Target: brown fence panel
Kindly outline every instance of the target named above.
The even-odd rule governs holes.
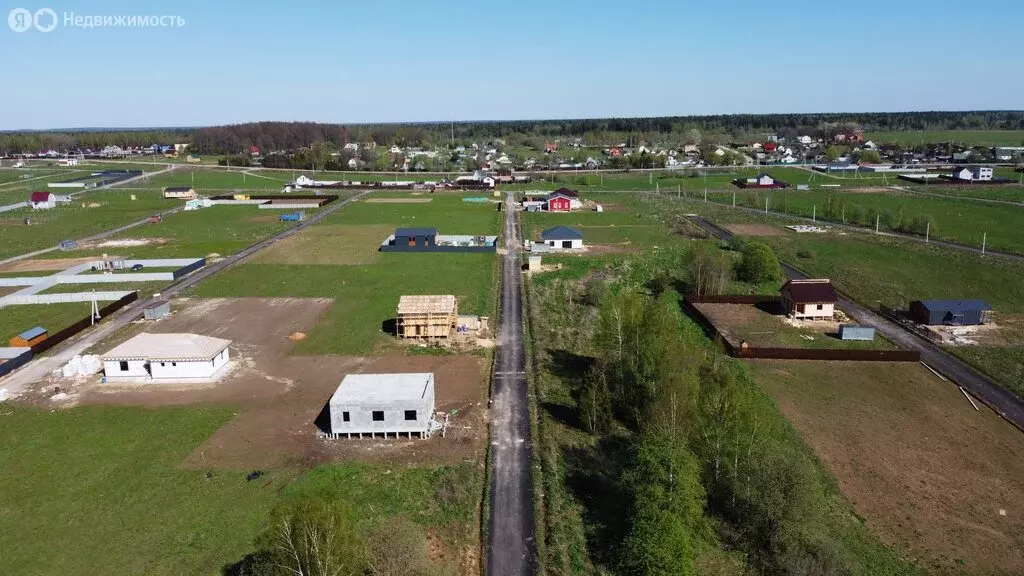
[[[696,303],[744,304],[778,303],[782,301],[781,296],[771,295],[692,295],[686,297],[685,301]]]
[[[919,351],[897,350],[803,349],[799,348],[778,348],[746,347],[739,349],[737,356],[743,358],[768,359],[794,359],[817,360],[908,362],[920,362],[920,355]]]
[[[91,326],[91,316],[83,319],[73,324],[50,336],[45,340],[31,347],[33,355],[39,354],[59,344]],[[99,312],[101,319],[133,302],[138,299],[138,292],[132,292],[116,301],[100,309]]]

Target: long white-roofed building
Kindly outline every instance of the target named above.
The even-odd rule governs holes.
[[[170,380],[211,379],[226,366],[229,360],[229,340],[187,333],[142,333],[117,346],[101,356],[105,377],[111,381],[126,380]]]
[[[425,437],[429,432],[433,416],[435,394],[433,373],[393,373],[389,374],[350,374],[345,377],[329,401],[330,425],[330,435],[335,438],[384,435]]]

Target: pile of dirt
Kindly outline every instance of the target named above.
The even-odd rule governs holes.
[[[306,338],[306,334],[302,332],[294,332],[288,336],[289,339],[293,341],[298,341]]]

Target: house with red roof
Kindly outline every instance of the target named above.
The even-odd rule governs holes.
[[[42,191],[38,191],[31,194],[29,202],[30,206],[34,209],[50,209],[56,207],[56,195],[50,192]]]

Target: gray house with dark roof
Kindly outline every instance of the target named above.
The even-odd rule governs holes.
[[[975,325],[984,324],[989,321],[989,313],[993,308],[983,300],[923,300],[910,303],[910,313],[915,322],[925,325]]]
[[[379,250],[384,252],[496,252],[497,236],[469,235],[439,235],[437,229],[432,227],[412,228],[401,227],[396,229],[394,234],[388,237],[381,245]]]

